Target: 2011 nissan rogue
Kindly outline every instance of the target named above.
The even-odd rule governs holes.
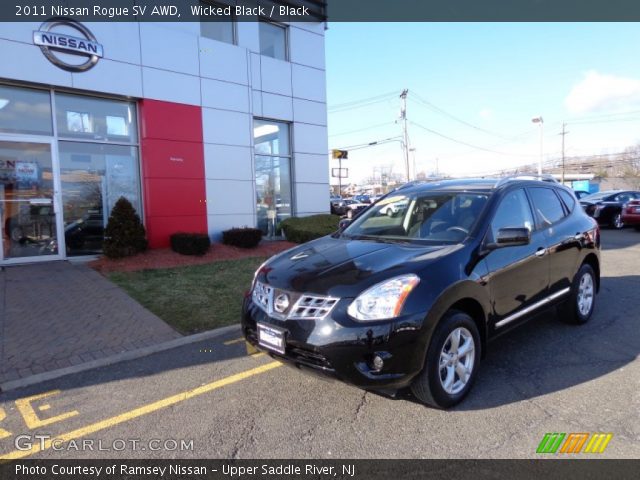
[[[441,409],[454,406],[467,395],[477,374],[480,361],[489,340],[518,325],[543,308],[559,305],[562,320],[581,325],[591,317],[600,283],[600,233],[596,222],[585,214],[572,191],[547,177],[475,179],[409,184],[385,196],[336,233],[299,246],[271,258],[259,268],[243,305],[242,331],[247,341],[279,360],[324,373],[367,390],[395,390],[409,386],[418,400]],[[398,216],[385,213],[397,203]]]

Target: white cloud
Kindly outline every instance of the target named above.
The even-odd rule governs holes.
[[[640,105],[640,79],[621,77],[613,75],[601,74],[596,71],[588,71],[583,79],[572,88],[565,100],[565,105],[571,113],[578,114],[590,113],[600,111],[614,111],[627,109],[631,107]]]

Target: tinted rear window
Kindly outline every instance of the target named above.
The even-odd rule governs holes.
[[[561,198],[570,212],[573,211],[576,202],[574,197],[572,194],[565,190],[558,190],[558,192]]]
[[[552,225],[562,219],[565,215],[563,207],[558,197],[551,188],[531,188],[529,191],[531,195],[539,225],[544,228]]]

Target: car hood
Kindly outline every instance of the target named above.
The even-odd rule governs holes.
[[[258,279],[276,287],[303,293],[312,293],[342,297],[356,297],[361,291],[378,282],[390,277],[408,272],[418,272],[428,264],[461,246],[430,246],[392,243],[364,240],[352,240],[327,236],[284,252],[269,260],[258,274]]]

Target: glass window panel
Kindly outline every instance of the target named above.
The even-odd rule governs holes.
[[[270,236],[275,234],[275,225],[292,215],[292,198],[291,189],[290,158],[256,155],[255,159],[256,169],[256,187],[257,207],[258,227],[266,234]]]
[[[218,21],[216,16],[202,15],[200,25],[200,35],[207,38],[232,44],[235,44],[235,31],[233,21]],[[227,7],[226,5],[214,3],[215,2],[199,2],[205,8],[212,6],[214,8],[223,8]],[[231,19],[235,19],[234,14]],[[232,6],[232,12],[234,7]]]
[[[531,188],[529,191],[531,195],[535,211],[541,227],[545,228],[561,220],[565,215],[561,202],[552,189],[546,188]]]
[[[269,155],[289,155],[290,151],[289,132],[289,124],[283,123],[259,120],[254,120],[254,144],[256,154]]]
[[[558,190],[558,192],[570,212],[573,211],[574,207],[576,203],[574,196],[570,193],[564,190]]]
[[[0,85],[0,132],[42,135],[53,135],[50,96],[48,91]]]
[[[493,238],[494,242],[497,237],[499,230],[503,228],[527,228],[533,231],[533,218],[526,195],[522,189],[518,189],[507,194],[502,200],[495,214],[491,225]]]
[[[0,142],[0,222],[2,234],[0,247],[6,259],[58,254],[57,244],[52,163],[50,144],[14,142]]]
[[[137,130],[135,106],[129,102],[57,93],[55,97],[56,111],[56,118],[59,136],[63,138],[75,138],[89,140],[111,141],[126,143],[137,143]]]
[[[121,195],[128,199],[140,215],[139,173],[137,147],[60,141],[59,146],[64,226],[67,252],[68,256],[94,254],[101,252],[104,231],[111,209]]]
[[[259,23],[260,53],[263,55],[282,60],[287,60],[287,49],[286,44],[287,40],[286,29],[285,27],[273,24],[268,22],[260,21]]]

